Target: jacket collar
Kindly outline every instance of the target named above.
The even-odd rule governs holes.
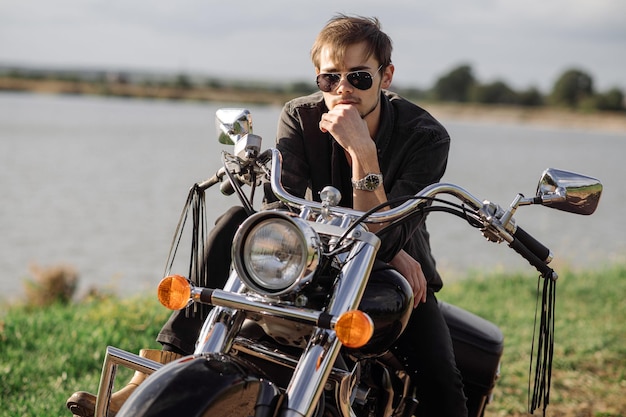
[[[381,93],[380,105],[381,103],[380,122],[379,129],[374,139],[376,143],[379,153],[384,153],[388,146],[390,141],[393,129],[395,114],[394,110],[389,98],[384,90]]]

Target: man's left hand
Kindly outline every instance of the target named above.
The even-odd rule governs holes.
[[[399,271],[405,278],[407,280],[413,291],[414,297],[414,309],[420,302],[426,302],[427,287],[427,283],[420,264],[411,256],[403,250],[402,250],[388,263]]]

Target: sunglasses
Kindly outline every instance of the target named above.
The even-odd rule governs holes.
[[[376,71],[374,75],[367,71],[359,70],[361,71],[353,71],[345,73],[346,80],[354,87],[360,90],[368,90],[372,86],[374,77],[376,76],[383,66],[382,64]],[[317,76],[316,81],[317,85],[322,92],[328,93],[336,89],[342,78],[342,73],[321,73]]]

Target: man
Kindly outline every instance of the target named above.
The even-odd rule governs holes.
[[[449,137],[445,129],[427,112],[402,98],[385,90],[391,85],[394,69],[391,59],[391,40],[381,30],[378,20],[340,15],[331,20],[320,33],[310,53],[317,76],[318,93],[293,100],[285,105],[279,122],[276,145],[283,155],[283,185],[290,193],[303,197],[307,195],[319,200],[319,192],[325,185],[334,185],[343,195],[340,205],[365,211],[392,198],[415,194],[427,185],[439,181],[445,171],[449,146]],[[378,257],[394,266],[408,281],[414,293],[416,306],[404,334],[394,348],[396,354],[408,369],[419,393],[418,416],[464,417],[467,413],[460,375],[456,368],[449,332],[438,307],[434,292],[441,288],[442,282],[430,250],[429,237],[422,218],[384,234]],[[231,258],[224,241],[231,241],[236,227],[245,217],[242,210],[232,209],[218,221],[209,238],[207,262],[213,268],[210,272],[214,286],[221,287],[227,278],[228,265],[221,265]],[[184,313],[174,313],[157,338],[163,345],[163,350],[172,354],[190,354],[203,319],[198,315],[190,317]],[[95,403],[94,395],[80,392],[71,396],[67,406],[77,415],[87,415]],[[119,408],[136,385],[124,389],[120,395],[114,394],[115,410]],[[266,203],[270,204],[276,199],[266,192]]]
[[[277,136],[277,147],[283,155],[282,181],[287,191],[301,197],[308,194],[319,201],[319,193],[324,186],[333,185],[342,192],[341,205],[364,211],[393,198],[415,194],[427,185],[440,181],[446,168],[450,139],[445,129],[427,112],[395,94],[385,91],[391,85],[394,69],[391,59],[392,44],[387,35],[381,31],[378,20],[338,15],[323,28],[312,47],[311,54],[321,92],[286,103],[281,115]],[[378,257],[394,266],[408,281],[415,295],[416,305],[407,329],[394,350],[408,369],[418,389],[420,403],[417,415],[458,417],[467,415],[461,378],[456,366],[448,328],[440,313],[434,294],[443,284],[430,251],[429,236],[423,221],[419,219],[383,235]]]

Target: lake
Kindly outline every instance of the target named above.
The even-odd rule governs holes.
[[[190,186],[212,175],[219,167],[219,151],[225,147],[217,143],[214,122],[215,110],[232,105],[105,98],[0,93],[0,292],[2,299],[21,295],[31,265],[47,266],[67,264],[79,270],[81,292],[92,286],[133,294],[153,290],[162,275],[173,234]],[[624,260],[626,242],[624,222],[620,219],[626,202],[626,163],[626,132],[617,133],[461,122],[443,119],[453,141],[445,181],[459,184],[476,196],[508,206],[517,193],[532,195],[543,169],[551,167],[573,171],[601,179],[605,189],[599,208],[593,216],[579,216],[536,206],[519,208],[516,222],[553,250],[556,264],[573,268],[593,268]],[[489,243],[479,233],[457,218],[435,212],[428,220],[434,252],[446,281],[464,277],[468,270],[532,270],[529,265],[505,245]],[[263,136],[265,147],[273,143],[279,107],[248,106],[253,116],[255,133]],[[213,219],[237,199],[209,191],[209,219]]]

